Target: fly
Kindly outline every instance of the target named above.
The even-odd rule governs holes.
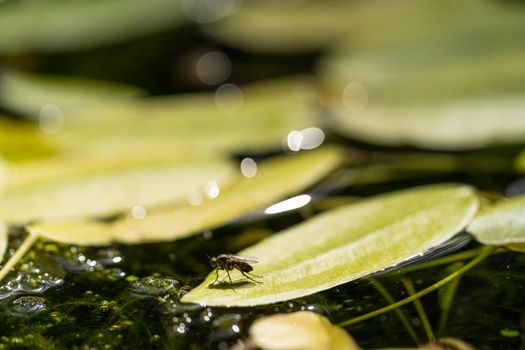
[[[254,279],[250,276],[250,272],[254,269],[251,265],[259,262],[256,257],[243,257],[230,254],[221,254],[211,258],[210,262],[212,267],[216,269],[216,278],[211,285],[213,285],[218,281],[219,277],[219,270],[225,270],[228,276],[230,284],[233,284],[230,274],[230,271],[234,270],[238,270],[244,276],[250,280],[257,283],[262,283]],[[251,275],[255,277],[260,277],[255,275]]]

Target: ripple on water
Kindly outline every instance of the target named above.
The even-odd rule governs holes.
[[[7,308],[7,312],[15,316],[30,316],[44,311],[47,307],[45,299],[41,297],[29,296],[24,296],[16,299],[9,303]]]
[[[157,296],[166,294],[172,291],[176,287],[178,287],[180,283],[177,280],[169,278],[164,278],[158,275],[154,275],[150,276],[147,276],[137,281],[131,283],[129,287],[130,291],[134,294],[146,296]]]
[[[49,273],[42,273],[39,268],[34,267],[23,271],[20,271],[13,277],[0,286],[0,301],[18,294],[39,294],[49,289],[63,284],[64,280],[59,277],[50,275]]]
[[[213,321],[214,330],[212,332],[212,338],[214,342],[219,342],[230,339],[236,337],[241,330],[241,325],[242,315],[234,313],[231,313],[220,316]]]

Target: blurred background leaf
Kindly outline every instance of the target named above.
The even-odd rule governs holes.
[[[91,47],[100,45],[109,44],[178,26],[184,23],[185,19],[180,8],[180,0],[150,0],[146,2],[139,0],[82,0],[78,1],[48,0],[23,0],[21,1],[6,1],[0,4],[0,51],[8,53],[30,51],[59,51]]]

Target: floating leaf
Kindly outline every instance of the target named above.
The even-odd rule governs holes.
[[[209,153],[217,151],[258,151],[279,147],[290,131],[303,129],[315,125],[318,110],[314,102],[319,102],[316,91],[306,79],[294,78],[256,83],[241,87],[242,94],[226,93],[217,95],[205,93],[137,99],[129,98],[138,92],[134,89],[95,82],[83,83],[72,78],[60,78],[8,72],[4,77],[0,96],[7,107],[37,118],[43,105],[49,105],[66,121],[57,133],[50,135],[40,134],[38,138],[49,142],[54,148],[68,152],[89,150],[95,152],[141,150],[176,149],[197,150]],[[238,110],[223,109],[225,104],[237,104]]]
[[[114,100],[132,97],[144,93],[138,88],[117,84],[70,77],[34,74],[11,70],[5,70],[0,76],[0,101],[4,107],[23,114],[36,120],[43,106],[50,105],[55,105],[67,113],[68,108],[86,106],[102,103],[108,103]]]
[[[7,226],[2,222],[0,222],[0,264],[2,261],[7,248],[8,240],[8,233]]]
[[[26,2],[7,2],[0,5],[0,51],[4,52],[27,51],[57,51],[92,47],[98,45],[116,42],[175,27],[185,22],[178,0],[152,0],[145,2],[141,0],[116,0],[96,1],[84,0],[72,2],[59,0],[43,0]]]
[[[199,189],[212,181],[219,183],[226,180],[233,173],[230,163],[221,159],[164,153],[153,154],[140,152],[116,156],[98,155],[53,158],[49,160],[22,164],[12,170],[11,179],[0,200],[0,218],[9,223],[23,223],[30,220],[77,218],[93,216],[106,216],[128,211],[135,206],[145,207],[185,200],[188,194]]]
[[[75,149],[155,149],[170,148],[208,151],[256,151],[279,147],[290,131],[303,129],[315,125],[318,110],[314,104],[319,101],[315,90],[308,80],[293,78],[251,84],[240,88],[241,93],[227,93],[216,95],[207,93],[160,97],[100,104],[81,108],[75,108],[68,111],[68,121],[60,133],[53,135],[53,141],[60,147],[68,151]],[[236,109],[225,109],[224,105],[236,106]]]
[[[496,144],[510,144],[522,143],[525,138],[525,125],[521,112],[525,107],[525,96],[513,95],[468,99],[452,102],[429,104],[414,104],[402,106],[384,105],[371,106],[362,111],[351,115],[341,108],[336,111],[335,118],[341,131],[350,136],[366,141],[390,146],[413,145],[431,149],[471,149],[485,147]]]
[[[340,327],[331,324],[329,320],[325,317],[309,311],[300,311],[288,314],[280,314],[263,317],[256,320],[250,328],[250,340],[259,348],[266,350],[329,350],[333,349],[344,350],[359,350],[360,348],[351,336]]]
[[[519,249],[520,245],[522,251],[525,246],[525,195],[521,195],[508,200],[501,201],[484,212],[483,212],[469,225],[467,230],[480,242],[484,244],[501,246],[508,245],[512,245]]]
[[[465,227],[478,210],[478,198],[472,187],[455,184],[442,184],[415,188],[375,197],[326,212],[269,238],[239,253],[239,255],[258,257],[260,263],[254,266],[254,274],[259,275],[261,283],[247,283],[242,276],[236,272],[231,273],[234,280],[233,290],[227,285],[209,288],[215,277],[215,272],[211,273],[202,284],[184,296],[181,301],[218,306],[247,306],[273,303],[309,295],[362,277],[400,263],[445,242]]]
[[[372,45],[351,43],[338,49],[322,63],[321,74],[332,90],[336,129],[351,137],[369,142],[393,146],[408,145],[434,149],[469,149],[486,147],[495,144],[511,144],[522,143],[525,138],[525,126],[521,112],[525,106],[523,91],[523,80],[525,76],[521,68],[525,55],[522,34],[525,29],[522,8],[494,8],[494,13],[487,13],[486,8],[481,6],[471,11],[461,11],[459,15],[450,10],[446,25],[432,25],[421,23],[426,29],[425,35],[420,35],[419,26],[412,23],[413,17],[393,17],[400,23],[411,23],[407,27],[414,33],[407,36],[398,36],[395,30]],[[365,27],[361,31],[375,33],[376,27]]]
[[[310,1],[301,3],[287,4],[283,1],[265,1],[263,2],[249,2],[243,5],[237,13],[211,26],[211,31],[216,30],[224,35],[218,35],[218,39],[232,45],[248,50],[267,52],[305,52],[318,50],[329,46],[351,27],[349,19],[353,6],[345,2],[331,1],[328,6],[325,2]]]
[[[67,243],[101,245],[117,241],[127,243],[136,243],[179,239],[209,228],[217,227],[253,210],[262,208],[284,197],[298,192],[318,181],[341,163],[342,155],[339,149],[326,148],[295,155],[289,155],[275,158],[261,163],[255,176],[251,178],[241,177],[230,186],[222,189],[217,198],[209,200],[202,198],[204,202],[199,205],[186,204],[169,209],[152,212],[142,219],[123,219],[110,224],[93,222],[68,222],[46,223],[29,227],[30,231],[49,239]],[[203,193],[196,192],[200,197]]]
[[[51,143],[47,141],[42,132],[35,126],[31,124],[23,122],[16,122],[0,116],[0,156],[6,159],[14,161],[21,161],[36,158],[48,157],[54,154],[55,150]]]

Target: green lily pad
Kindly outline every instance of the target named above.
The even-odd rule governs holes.
[[[46,131],[46,124],[42,125],[43,129],[38,136],[54,148],[67,152],[91,150],[103,152],[108,149],[115,151],[172,149],[197,150],[208,153],[219,151],[262,151],[278,147],[291,131],[316,126],[320,103],[317,91],[308,79],[292,78],[253,83],[239,88],[231,85],[221,93],[203,93],[147,98],[132,98],[140,95],[141,90],[133,87],[81,79],[39,75],[11,71],[7,71],[0,77],[0,102],[10,109],[24,114],[30,118],[45,122],[40,115],[48,117],[51,129]]]
[[[72,2],[60,0],[43,0],[39,1],[7,2],[0,5],[0,52],[38,51],[61,51],[73,49],[87,48],[121,41],[178,26],[186,21],[180,8],[180,0],[153,0],[146,2],[139,0],[118,0],[96,1],[84,0]]]
[[[355,7],[352,3],[337,1],[310,1],[286,5],[286,1],[266,1],[262,2],[246,2],[238,12],[217,23],[210,26],[210,32],[225,33],[217,38],[229,44],[247,50],[265,52],[309,52],[325,48],[331,45],[344,33],[351,27],[349,17]]]
[[[204,193],[193,192],[203,203],[186,204],[152,212],[140,219],[127,218],[110,223],[104,223],[80,221],[70,221],[32,225],[28,229],[32,232],[49,239],[71,244],[102,245],[115,241],[127,243],[137,243],[180,239],[202,231],[222,225],[242,215],[271,204],[289,195],[294,194],[310,186],[335,169],[342,161],[342,150],[335,148],[325,148],[300,154],[283,156],[259,163],[256,175],[250,178],[240,176],[228,186],[216,189],[220,192],[216,198],[206,199]]]
[[[135,206],[146,207],[171,203],[186,199],[187,195],[213,181],[220,183],[226,181],[233,172],[230,162],[220,158],[216,158],[167,153],[137,153],[114,155],[92,154],[88,156],[77,155],[60,157],[41,161],[29,162],[13,167],[5,190],[0,200],[0,218],[9,223],[24,223],[31,220],[49,220],[103,216],[108,216],[129,211]]]
[[[35,74],[11,70],[1,72],[0,79],[0,101],[5,108],[24,114],[33,119],[37,119],[43,106],[54,105],[67,113],[69,108],[87,106],[102,103],[109,103],[117,99],[123,99],[137,96],[145,93],[140,89],[135,87],[105,82],[76,78]]]
[[[525,247],[525,195],[521,195],[510,199],[501,201],[480,214],[466,229],[480,242],[484,244],[502,246],[508,246],[517,250],[523,251]]]
[[[412,21],[413,17],[391,15],[399,23],[411,23],[400,27],[408,28],[411,33],[398,34],[395,28],[389,35],[378,35],[375,27],[364,26],[361,31],[380,38],[361,42],[360,37],[367,37],[364,33],[354,41],[336,48],[322,63],[320,73],[331,93],[335,127],[347,136],[371,143],[394,146],[415,146],[424,148],[453,150],[474,149],[503,144],[521,144],[525,138],[525,126],[521,112],[525,106],[522,83],[525,76],[521,68],[525,55],[522,33],[525,29],[525,23],[522,19],[524,12],[520,7],[492,6],[481,6],[457,12],[449,10],[450,18],[446,18],[447,25],[429,25],[429,22]],[[420,27],[425,27],[423,36]]]
[[[209,286],[216,278],[215,272],[210,273],[203,283],[184,296],[181,301],[217,306],[248,306],[273,303],[297,298],[331,288],[398,264],[446,241],[459,232],[471,221],[478,209],[479,201],[475,192],[470,186],[455,184],[441,184],[414,188],[378,196],[326,212],[264,240],[240,252],[240,256],[255,256],[261,263],[254,265],[253,273],[259,276],[260,283],[252,283],[236,271],[232,272],[233,285],[221,284],[215,287]],[[221,279],[226,275],[221,272]]]
[[[8,160],[18,162],[28,160],[48,157],[54,154],[56,151],[54,147],[40,130],[34,125],[29,123],[12,121],[0,115],[0,156]]]
[[[89,149],[96,150],[113,149],[123,150],[136,149],[179,149],[198,150],[203,152],[218,151],[258,151],[278,148],[291,130],[299,130],[316,125],[318,95],[308,80],[295,78],[249,84],[219,95],[206,93],[159,97],[134,100],[117,101],[79,108],[71,108],[65,112],[68,116],[67,122],[60,132],[52,135],[52,140],[58,147],[67,151]]]

